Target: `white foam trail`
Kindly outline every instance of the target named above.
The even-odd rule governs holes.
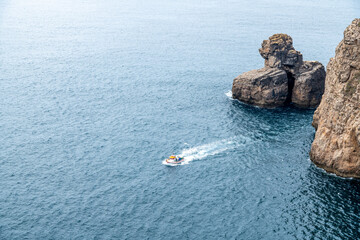
[[[224,152],[228,150],[234,149],[246,143],[246,139],[242,139],[242,141],[238,141],[240,140],[235,138],[229,138],[231,139],[226,139],[194,147],[186,149],[183,150],[179,155],[183,157],[184,157],[184,161],[179,164],[175,165],[167,164],[165,159],[162,163],[165,165],[174,166],[188,164],[192,161],[195,160],[199,160],[209,156],[215,155]]]
[[[226,96],[232,100],[234,100],[232,97],[232,91],[230,90],[224,94],[226,95]]]

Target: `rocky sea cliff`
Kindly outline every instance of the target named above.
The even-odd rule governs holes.
[[[325,82],[325,91],[320,104],[315,112],[312,123],[316,130],[315,138],[311,148],[310,156],[312,161],[317,165],[328,171],[344,177],[353,177],[360,178],[360,19],[355,19],[345,30],[343,39],[336,48],[335,57],[331,59],[327,66],[327,74]]]

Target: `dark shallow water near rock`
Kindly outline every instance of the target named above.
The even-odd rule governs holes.
[[[360,11],[360,3],[356,1],[246,1],[117,1],[43,1],[5,0],[0,3],[0,187],[0,239],[222,239],[355,239],[359,237],[360,183],[356,180],[346,180],[328,174],[313,165],[307,156],[315,133],[311,125],[313,110],[299,110],[292,107],[270,110],[249,107],[227,97],[234,77],[242,72],[261,67],[264,63],[257,51],[262,41],[278,31],[293,36],[294,45],[306,58],[327,64],[342,36],[343,30]],[[163,166],[161,161],[171,153],[185,153],[191,160],[186,165],[171,167]]]

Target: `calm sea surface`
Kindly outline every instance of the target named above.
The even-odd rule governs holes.
[[[287,33],[293,37],[295,48],[303,53],[305,60],[317,60],[326,65],[332,56],[345,28],[360,12],[360,2],[356,0],[272,0],[226,0],[145,1],[89,0],[2,0],[0,7],[0,239],[360,239],[360,181],[342,179],[325,173],[310,162],[308,153],[315,133],[311,125],[313,111],[288,108],[265,110],[244,105],[228,97],[233,78],[243,72],[264,66],[258,51],[262,41],[275,33]],[[171,154],[184,154],[187,158],[187,164],[176,167],[166,167],[161,161]]]

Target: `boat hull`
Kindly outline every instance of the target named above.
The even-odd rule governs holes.
[[[170,166],[174,166],[181,165],[184,161],[186,159],[182,158],[181,160],[165,159],[163,162],[164,165]]]

